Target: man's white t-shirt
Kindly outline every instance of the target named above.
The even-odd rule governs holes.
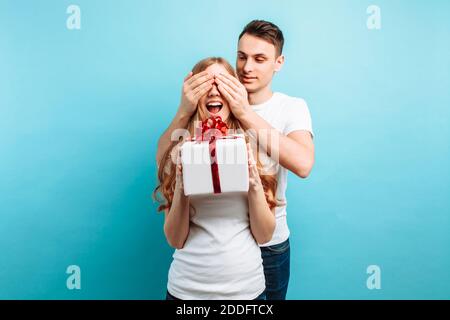
[[[304,130],[309,132],[313,135],[311,116],[306,102],[302,99],[289,96],[281,93],[275,92],[269,100],[264,103],[257,105],[252,105],[253,110],[273,127],[286,136],[291,133],[298,130]],[[287,224],[286,213],[287,202],[286,197],[287,180],[288,170],[280,165],[274,162],[269,158],[260,153],[259,155],[262,162],[273,166],[273,172],[277,172],[278,185],[276,194],[277,198],[283,205],[276,207],[275,211],[276,219],[276,226],[273,237],[271,241],[260,246],[268,246],[281,243],[288,239],[290,232]]]

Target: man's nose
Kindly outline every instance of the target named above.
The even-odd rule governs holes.
[[[243,68],[244,72],[248,73],[252,71],[253,69],[253,61],[252,63],[251,59],[247,59],[245,63]]]

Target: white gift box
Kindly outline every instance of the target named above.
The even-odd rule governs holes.
[[[215,149],[216,153],[215,158],[210,155],[210,141],[187,141],[181,147],[181,161],[183,169],[183,175],[184,191],[185,195],[195,195],[234,192],[243,192],[247,193],[249,188],[249,178],[248,159],[246,143],[244,135],[240,134],[222,137],[215,140]],[[212,163],[217,163],[218,174],[213,174]],[[213,180],[217,181],[215,189]],[[218,191],[217,187],[218,180],[220,187]]]

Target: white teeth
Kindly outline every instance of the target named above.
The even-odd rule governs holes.
[[[222,106],[222,103],[218,102],[211,102],[213,103],[209,103],[208,106]]]

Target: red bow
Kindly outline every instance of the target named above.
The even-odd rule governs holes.
[[[219,116],[211,116],[211,117],[202,121],[201,126],[201,136],[199,133],[196,137],[196,142],[205,141],[209,141],[209,147],[211,163],[211,169],[213,184],[214,193],[221,193],[221,189],[218,168],[216,153],[216,139],[226,135],[228,127],[226,123],[221,120],[223,119]],[[204,134],[208,133],[205,140]],[[219,130],[219,134],[216,130]]]
[[[211,117],[204,120],[201,124],[201,136],[199,133],[196,137],[196,140],[199,141],[211,140],[212,138],[217,136],[217,132],[211,129],[215,129],[220,131],[221,135],[226,136],[228,127],[226,123],[221,120],[223,119],[219,116],[211,116]],[[204,134],[209,130],[211,130],[207,138],[209,138],[210,139],[205,139]]]

